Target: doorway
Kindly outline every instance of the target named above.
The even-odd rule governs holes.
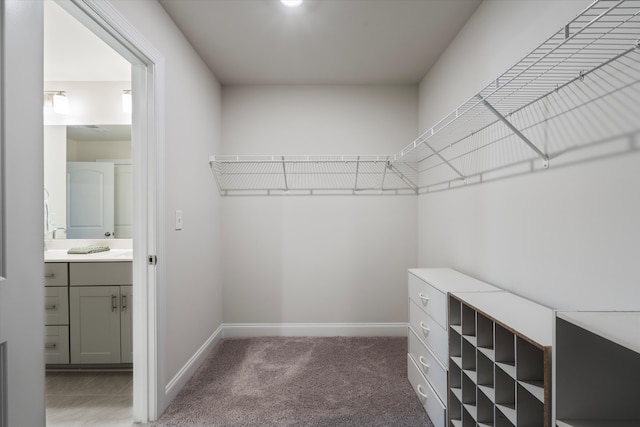
[[[157,361],[157,350],[160,343],[157,338],[157,298],[162,295],[162,289],[157,289],[156,282],[163,277],[156,271],[157,266],[147,259],[156,259],[157,222],[162,220],[156,216],[158,199],[156,184],[158,159],[157,154],[160,122],[157,118],[157,100],[160,94],[156,82],[157,75],[163,71],[161,56],[144,40],[137,33],[108,2],[95,2],[87,0],[56,1],[55,6],[60,7],[74,19],[127,61],[131,71],[130,86],[118,89],[117,96],[124,98],[125,92],[131,95],[131,142],[132,187],[133,203],[131,207],[134,225],[132,238],[133,268],[133,294],[132,301],[133,323],[132,333],[133,337],[133,422],[146,422],[158,416],[158,397],[162,396],[157,374],[160,370]],[[70,107],[74,100],[68,97]]]

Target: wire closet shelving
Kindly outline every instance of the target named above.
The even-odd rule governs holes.
[[[640,0],[597,0],[574,19],[479,92],[438,122],[397,154],[380,156],[210,156],[209,161],[221,195],[328,194],[416,194],[447,189],[467,184],[480,182],[501,171],[520,168],[529,171],[547,168],[564,154],[601,145],[608,142],[621,141],[624,150],[640,149],[636,139],[640,129]]]

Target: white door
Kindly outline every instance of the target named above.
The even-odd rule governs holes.
[[[128,164],[114,164],[114,182],[115,188],[114,199],[115,197],[114,229],[116,238],[133,238],[133,172],[132,165]]]
[[[43,77],[42,1],[0,0],[0,130],[0,243],[0,426],[43,426],[45,422],[43,325],[44,321],[44,275],[43,242],[44,231],[43,216],[43,131],[42,127]]]
[[[113,238],[114,232],[114,163],[88,162],[67,162],[67,237],[71,239]]]

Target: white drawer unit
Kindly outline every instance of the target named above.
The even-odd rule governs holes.
[[[417,395],[435,426],[446,425],[446,408],[448,383],[447,381],[449,360],[447,327],[448,323],[448,305],[447,300],[449,292],[457,291],[464,292],[489,292],[500,291],[497,288],[453,270],[442,268],[433,269],[411,269],[408,274],[409,320],[408,342],[409,346],[408,361],[408,371],[409,379]]]

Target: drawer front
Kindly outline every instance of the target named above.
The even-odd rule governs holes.
[[[132,285],[132,262],[98,262],[96,263],[86,262],[80,263],[70,263],[69,269],[70,273],[70,286],[99,286]]]
[[[69,363],[69,326],[45,326],[45,362],[48,364],[62,364]]]
[[[446,331],[428,315],[423,311],[414,303],[410,301],[409,306],[409,311],[410,325],[414,332],[432,351],[443,366],[448,367],[447,361],[448,357],[448,340]]]
[[[412,357],[418,368],[428,381],[443,402],[446,402],[447,390],[447,371],[438,361],[431,351],[427,349],[424,345],[416,336],[411,329],[409,332],[409,353]]]
[[[409,298],[419,307],[427,313],[442,327],[447,330],[447,299],[446,294],[418,278],[412,274],[409,274]]]
[[[68,263],[45,263],[44,274],[44,286],[68,286]]]
[[[426,411],[434,426],[435,427],[445,427],[446,423],[446,407],[437,396],[425,378],[420,372],[410,355],[407,355],[408,373],[408,378],[416,394]]]
[[[45,287],[45,325],[68,325],[69,321],[68,298],[68,287]]]

